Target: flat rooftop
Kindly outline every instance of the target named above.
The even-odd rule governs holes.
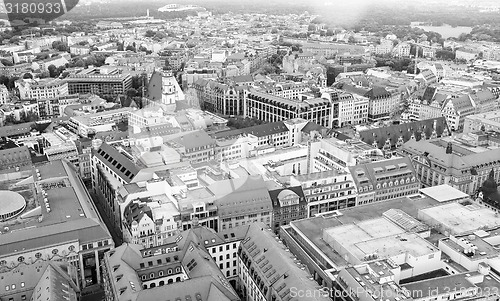
[[[492,210],[477,204],[463,205],[459,203],[449,203],[429,208],[422,209],[418,215],[421,220],[431,220],[436,221],[454,234],[461,234],[470,233],[479,229],[480,228],[492,229],[500,227],[500,220]]]
[[[385,218],[379,218],[368,220],[355,224],[348,224],[324,230],[324,240],[328,242],[333,242],[332,247],[337,244],[361,261],[366,255],[371,254],[376,250],[380,258],[386,258],[398,255],[404,253],[409,253],[416,257],[437,252],[438,250],[431,245],[417,234],[407,233],[401,228],[396,225]]]
[[[446,202],[465,198],[470,196],[468,194],[461,192],[461,191],[446,184],[435,186],[424,188],[419,190],[422,194],[435,200],[439,202]]]
[[[419,210],[428,207],[438,205],[438,202],[430,198],[418,198],[412,199],[406,197],[380,202],[340,210],[340,215],[327,215],[311,218],[301,220],[293,221],[289,224],[304,236],[332,261],[339,265],[347,264],[344,258],[332,249],[323,239],[323,230],[345,224],[355,223],[370,219],[379,218],[385,212],[391,209],[399,209],[413,217],[417,217]]]

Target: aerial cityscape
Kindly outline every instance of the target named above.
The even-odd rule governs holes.
[[[227,1],[223,0],[0,0],[0,301],[321,301],[448,301],[453,300],[500,301],[500,2],[491,0],[423,0],[418,2],[398,0]]]

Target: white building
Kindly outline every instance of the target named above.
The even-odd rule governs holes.
[[[40,80],[26,79],[20,79],[15,82],[15,87],[19,89],[20,95],[21,100],[34,99],[40,100],[41,99],[56,98],[60,96],[68,95],[68,85],[66,81],[58,79],[44,79]]]

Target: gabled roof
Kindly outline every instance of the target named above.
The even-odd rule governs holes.
[[[390,97],[391,95],[391,93],[387,91],[384,87],[378,86],[374,86],[372,89],[367,92],[364,96],[365,96],[372,99],[375,98],[379,98]]]
[[[372,146],[375,140],[378,148],[383,148],[388,138],[391,143],[391,148],[394,148],[398,142],[399,138],[402,137],[404,142],[410,141],[412,134],[418,142],[423,136],[430,138],[434,130],[434,123],[435,125],[436,137],[441,137],[446,130],[449,134],[450,133],[445,117],[436,118],[406,123],[402,123],[398,125],[394,125],[359,131],[360,140]]]
[[[259,137],[263,137],[275,134],[289,131],[284,122],[280,121],[278,122],[268,123],[241,129],[243,132]]]
[[[100,147],[95,153],[95,156],[99,159],[124,180],[129,183],[138,173],[140,169],[130,160],[128,158],[113,147],[104,142]]]
[[[210,146],[215,144],[215,140],[210,137],[205,131],[201,130],[193,132],[189,133],[188,133],[178,138],[173,139],[174,142],[183,146],[187,149],[192,149],[200,147]]]
[[[456,98],[452,98],[448,101],[452,102],[453,106],[456,111],[461,113],[464,112],[468,111],[473,110],[474,107],[472,103],[471,99],[469,95],[463,95],[461,96]]]
[[[267,211],[271,211],[272,207],[271,200],[265,182],[260,175],[259,177],[250,176],[246,178],[233,179],[218,181],[207,187],[214,194],[216,198],[215,202],[218,208],[219,216],[235,216],[246,215],[259,212]]]
[[[262,223],[252,223],[250,227],[246,238],[242,241],[240,245],[242,249],[242,257],[244,261],[248,258],[253,262],[259,262],[259,264],[252,264],[252,270],[262,282],[264,286],[269,288],[269,293],[264,297],[268,300],[271,300],[271,295],[276,296],[275,301],[286,300],[294,300],[291,293],[291,289],[298,287],[305,291],[313,291],[317,289],[317,284],[302,265],[297,263],[293,258],[292,254],[288,251],[284,245],[279,243],[276,236]],[[317,301],[330,299],[326,294],[310,294],[296,299],[299,300],[313,300]]]
[[[29,122],[31,123],[25,123],[8,126],[4,126],[0,127],[0,137],[11,137],[13,136],[26,134],[30,133],[34,126],[34,123]]]

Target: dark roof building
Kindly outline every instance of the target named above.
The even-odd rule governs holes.
[[[105,292],[108,300],[140,301],[161,300],[203,300],[235,301],[240,300],[236,293],[201,243],[199,238],[193,229],[182,233],[176,237],[172,237],[171,242],[154,248],[144,249],[137,245],[125,244],[106,254],[104,259],[103,272],[105,279]]]
[[[41,261],[36,264],[30,265],[24,265],[16,269],[7,272],[3,272],[0,278],[0,300],[43,300],[66,301],[75,301],[79,300],[80,292],[78,281],[77,268],[67,263],[52,261]]]
[[[307,203],[301,186],[293,186],[295,187],[290,187],[271,190],[269,192],[273,208],[273,220],[271,227],[275,233],[278,233],[281,226],[288,225],[291,221],[300,219],[307,218]]]
[[[419,180],[417,179],[415,170],[409,157],[402,157],[368,163],[349,167],[350,172],[358,191],[357,204],[361,205],[379,201],[388,200],[404,196],[416,195],[421,186]]]
[[[357,134],[362,141],[368,144],[387,151],[395,149],[411,139],[415,139],[417,141],[441,137],[449,136],[450,132],[445,117],[436,118],[394,125],[359,131]]]
[[[251,295],[253,296],[252,300],[274,300],[278,301],[285,300],[330,300],[327,294],[313,294],[317,290],[318,284],[301,263],[297,261],[284,244],[280,243],[274,233],[262,223],[253,223],[249,229],[246,238],[242,241],[240,250],[238,252],[241,269],[239,271],[240,279],[245,279],[242,281],[243,289],[243,296],[246,298]],[[312,292],[299,297],[297,294],[297,289],[303,292]]]

